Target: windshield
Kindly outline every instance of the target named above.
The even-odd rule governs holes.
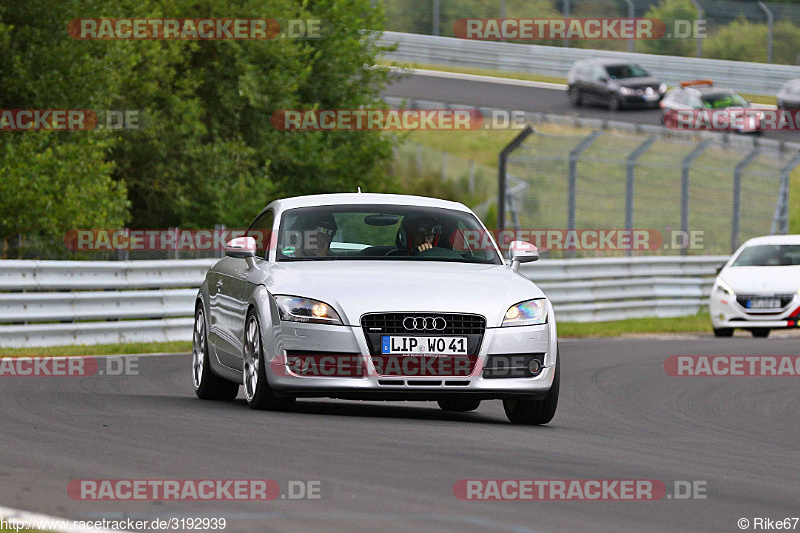
[[[279,232],[277,254],[277,261],[354,260],[381,260],[442,261],[466,263],[503,264],[493,245],[478,244],[472,236],[485,233],[478,219],[472,214],[454,210],[422,206],[363,205],[350,205],[300,208],[287,210],[282,214]]]
[[[651,75],[640,66],[633,64],[628,65],[611,65],[605,67],[610,79],[618,79],[642,77],[647,77]]]
[[[718,109],[732,107],[748,107],[749,105],[745,99],[733,91],[729,91],[725,92],[713,93],[701,95],[705,108],[710,109]]]
[[[790,83],[792,84],[788,84],[784,87],[784,91],[788,94],[796,95],[800,95],[800,83]]]
[[[735,261],[732,266],[795,266],[800,265],[800,244],[794,244],[790,245],[756,245],[745,248]]]

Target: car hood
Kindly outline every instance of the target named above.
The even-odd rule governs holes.
[[[406,311],[472,313],[486,316],[488,328],[498,326],[509,306],[525,300],[544,297],[543,293],[534,283],[503,265],[481,265],[426,261],[320,261],[316,262],[288,262],[276,264],[266,287],[271,293],[294,295],[319,300],[334,306],[346,324],[359,325],[362,314],[373,312],[399,312]]]
[[[657,79],[653,77],[637,77],[635,78],[620,78],[613,80],[613,81],[620,86],[636,89],[641,88],[652,87],[656,89],[658,88],[661,82]]]
[[[800,266],[784,266],[752,267],[740,266],[726,268],[720,274],[720,278],[724,281],[738,294],[764,294],[793,293],[800,288]]]

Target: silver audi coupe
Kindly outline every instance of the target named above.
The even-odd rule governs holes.
[[[560,369],[556,323],[551,303],[536,285],[518,272],[520,263],[538,260],[538,250],[526,241],[512,241],[505,261],[495,239],[470,209],[460,203],[406,195],[347,193],[296,197],[273,201],[256,217],[244,236],[227,242],[225,256],[210,269],[197,294],[193,340],[193,384],[199,399],[235,400],[242,385],[247,403],[255,409],[289,410],[297,398],[322,397],[362,400],[437,401],[444,411],[465,412],[477,409],[482,400],[502,399],[507,418],[515,424],[547,424],[554,416],[558,402]]]

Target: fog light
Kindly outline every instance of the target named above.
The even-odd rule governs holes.
[[[542,368],[542,364],[536,359],[532,359],[529,364],[529,369],[531,373],[535,376],[539,374]]]

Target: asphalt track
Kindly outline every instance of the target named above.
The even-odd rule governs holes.
[[[561,399],[556,418],[546,427],[519,427],[508,424],[499,401],[486,402],[473,414],[447,414],[433,404],[302,400],[294,413],[256,412],[246,406],[241,396],[233,403],[199,401],[192,391],[189,354],[138,358],[139,375],[119,377],[0,377],[0,502],[2,506],[74,519],[201,517],[226,517],[229,531],[615,531],[736,531],[739,518],[800,516],[800,400],[797,377],[671,377],[662,367],[667,356],[728,354],[797,355],[800,338],[704,338],[567,340],[561,342],[562,378]],[[324,480],[325,498],[318,500],[254,502],[88,502],[72,500],[65,491],[71,479],[229,479]],[[643,501],[460,501],[453,494],[453,484],[464,479],[657,479],[671,487],[674,480],[706,481],[707,499]]]
[[[381,93],[386,96],[401,97],[433,101],[443,101],[475,106],[566,115],[577,115],[588,118],[603,119],[646,124],[661,125],[661,110],[657,108],[653,109],[630,108],[614,112],[600,106],[588,105],[574,107],[568,102],[566,92],[559,89],[460,79],[451,79],[440,75],[406,74],[400,75],[394,74],[392,83]],[[800,142],[800,131],[772,131],[761,134],[763,138],[787,142]]]

